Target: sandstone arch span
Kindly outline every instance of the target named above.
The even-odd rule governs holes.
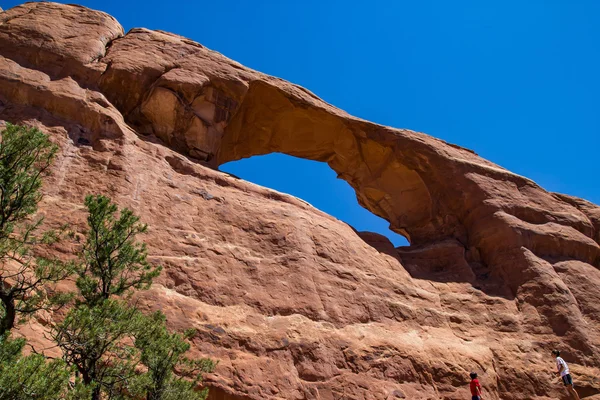
[[[325,162],[355,189],[360,204],[374,213],[388,220],[393,230],[410,238],[410,231],[431,224],[433,203],[428,189],[418,173],[396,160],[392,149],[359,134],[342,119],[321,110],[298,107],[281,92],[271,86],[258,82],[251,85],[240,107],[225,130],[216,158],[217,165],[243,158],[276,152],[313,160]]]

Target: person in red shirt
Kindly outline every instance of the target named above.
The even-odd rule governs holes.
[[[477,378],[477,373],[473,372],[470,373],[471,380],[470,385],[470,389],[472,397],[472,400],[481,400],[481,386]]]

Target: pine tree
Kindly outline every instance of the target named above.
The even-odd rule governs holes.
[[[146,318],[135,308],[128,305],[117,297],[130,296],[135,289],[141,290],[149,288],[153,279],[160,273],[161,267],[152,267],[147,261],[146,245],[136,241],[136,235],[145,232],[147,228],[131,210],[123,209],[118,213],[118,207],[105,196],[88,196],[85,201],[88,211],[88,231],[86,240],[80,255],[81,262],[76,269],[79,296],[74,307],[70,310],[65,319],[53,327],[53,338],[64,353],[65,361],[76,368],[83,382],[91,391],[91,400],[127,398],[129,383],[136,381],[135,367],[139,361],[140,353],[131,343],[135,334],[144,328]]]
[[[82,254],[82,263],[78,271],[77,286],[86,304],[92,306],[113,296],[121,296],[131,293],[132,289],[144,290],[150,287],[153,279],[159,275],[161,267],[153,268],[147,261],[147,252],[145,243],[135,242],[136,235],[147,231],[147,225],[139,223],[139,217],[135,216],[132,211],[126,208],[122,210],[117,218],[117,205],[112,203],[109,198],[99,195],[86,197],[85,204],[89,211],[88,222],[89,229],[86,242]]]
[[[91,393],[89,399],[98,400],[103,392],[106,399],[114,398],[127,389],[128,382],[136,377],[135,368],[139,361],[139,351],[131,345],[131,336],[144,327],[145,318],[138,310],[117,299],[107,299],[92,306],[85,304],[80,304],[72,309],[63,321],[55,327],[53,335],[54,339],[63,352],[63,359],[70,365],[75,367],[84,385],[90,389]]]
[[[32,249],[37,244],[46,243],[56,240],[56,235],[50,231],[39,238],[36,233],[42,222],[41,218],[31,222],[31,217],[36,213],[38,204],[42,196],[40,190],[43,176],[47,173],[58,148],[43,133],[36,129],[7,124],[6,128],[1,132],[0,151],[0,336],[7,334],[15,325],[20,317],[22,321],[28,316],[39,310],[65,303],[69,297],[60,293],[50,294],[47,290],[47,285],[64,279],[71,273],[72,265],[55,260],[32,256]]]
[[[32,220],[41,197],[42,178],[50,166],[57,149],[42,132],[36,129],[8,124],[0,134],[0,345],[0,400],[50,400],[66,398],[69,379],[71,373],[62,360],[48,361],[43,354],[22,355],[25,339],[11,339],[10,334],[16,323],[25,321],[27,317],[39,310],[62,305],[69,299],[69,295],[47,292],[47,286],[66,278],[71,272],[71,265],[54,260],[33,256],[35,245],[51,243],[58,238],[52,231],[38,237],[36,233],[43,219]]]
[[[53,400],[66,398],[68,385],[71,372],[62,360],[53,360],[48,362],[42,354],[33,354],[23,357],[22,352],[26,340],[20,338],[13,340],[5,337],[0,340],[0,400]]]
[[[202,373],[212,372],[216,364],[210,359],[191,360],[184,355],[190,348],[188,341],[194,336],[195,330],[188,330],[183,334],[171,333],[167,330],[165,316],[161,312],[157,312],[148,318],[144,329],[137,335],[135,344],[141,351],[141,363],[149,370],[141,379],[143,387],[142,392],[146,394],[146,400],[205,400],[208,394],[208,388],[197,392],[195,388],[202,382]]]

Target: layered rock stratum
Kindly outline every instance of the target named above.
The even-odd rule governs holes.
[[[196,328],[199,333],[193,343],[193,354],[219,360],[217,371],[207,377],[212,400],[285,399],[468,399],[468,372],[478,370],[487,399],[551,399],[564,397],[564,391],[551,372],[555,366],[549,350],[560,347],[571,368],[580,396],[592,399],[600,392],[600,208],[586,200],[546,191],[535,183],[483,159],[471,151],[413,131],[386,127],[350,116],[300,87],[249,69],[184,37],[161,31],[134,29],[125,34],[119,23],[109,15],[78,6],[49,3],[27,3],[0,13],[0,120],[38,127],[60,145],[61,151],[44,188],[45,196],[40,208],[50,225],[66,223],[84,230],[83,197],[90,193],[103,193],[137,212],[151,228],[146,236],[152,261],[166,267],[156,285],[136,300],[145,309],[162,309],[173,329]],[[219,164],[274,151],[326,163],[354,188],[361,205],[390,222],[390,229],[407,237],[412,245],[396,249],[384,236],[359,231],[291,196],[266,189],[218,171]],[[45,315],[20,329],[35,347],[46,348],[43,336]]]

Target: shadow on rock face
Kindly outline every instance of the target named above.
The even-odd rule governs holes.
[[[501,297],[513,301],[514,296],[505,284],[500,276],[493,275],[490,269],[480,262],[467,259],[471,257],[462,244],[456,240],[451,239],[427,245],[418,245],[404,246],[395,248],[388,238],[382,235],[371,232],[357,232],[358,236],[366,243],[381,253],[386,254],[397,259],[412,277],[416,279],[446,283],[454,282],[459,283],[469,283],[476,289],[481,291],[490,296]]]

